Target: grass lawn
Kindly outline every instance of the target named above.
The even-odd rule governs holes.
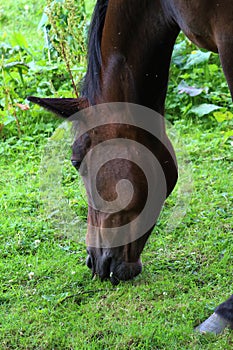
[[[0,145],[0,304],[0,349],[57,350],[157,349],[161,350],[202,349],[233,349],[232,331],[227,330],[220,336],[196,334],[193,329],[213,312],[214,308],[232,293],[233,256],[232,207],[233,202],[232,147],[230,140],[224,142],[222,131],[225,126],[214,121],[208,122],[189,117],[174,122],[177,138],[182,140],[187,156],[187,161],[191,167],[194,186],[187,212],[180,224],[171,231],[166,227],[176,201],[176,192],[168,199],[160,219],[142,255],[143,273],[134,280],[114,287],[108,282],[92,281],[90,272],[85,265],[85,243],[70,238],[55,223],[43,202],[40,185],[41,175],[41,158],[49,138],[60,122],[40,109],[24,111],[24,119],[20,120],[22,134],[2,138]],[[1,6],[1,33],[6,32],[6,42],[13,31],[30,32],[28,42],[38,36],[36,28],[43,10],[44,1],[28,3],[22,0],[15,2],[11,0]],[[71,208],[86,213],[85,197],[78,176],[69,163],[69,153],[64,166],[61,185]],[[177,96],[169,96],[169,107]],[[31,15],[25,17],[26,4]]]

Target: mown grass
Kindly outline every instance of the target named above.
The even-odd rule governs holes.
[[[142,274],[132,281],[113,287],[108,282],[92,281],[89,271],[85,265],[85,244],[67,237],[53,222],[41,196],[41,158],[49,137],[59,123],[51,116],[38,109],[23,112],[25,119],[21,118],[21,135],[6,133],[1,141],[0,214],[0,349],[48,350],[57,349],[198,349],[233,349],[232,333],[227,329],[221,336],[196,334],[193,328],[211,314],[216,306],[232,293],[231,281],[233,261],[232,214],[232,146],[229,139],[225,143],[223,132],[232,124],[226,122],[219,124],[211,117],[200,119],[193,117],[180,118],[174,123],[177,137],[182,140],[188,156],[186,161],[192,166],[194,186],[190,204],[183,220],[173,231],[169,231],[166,225],[177,195],[171,196],[155,229],[142,255],[144,268]],[[63,186],[65,195],[75,210],[75,200],[80,194],[78,177],[67,161],[63,174]],[[173,102],[178,111],[180,101],[175,88],[178,71],[173,67],[176,74],[172,76],[168,104],[170,114]],[[12,20],[18,7],[10,1],[6,4],[9,31],[13,30]],[[36,28],[40,15],[30,23],[30,33]],[[22,15],[18,30],[28,29]],[[182,106],[187,102],[194,103],[192,98],[186,97],[188,101],[181,100]],[[18,1],[17,6],[26,5],[23,1]],[[81,200],[82,212],[86,207]],[[44,9],[38,6],[38,14]]]
[[[216,305],[226,298],[231,292],[230,282],[232,273],[232,218],[230,213],[232,206],[232,195],[229,190],[232,186],[231,167],[232,156],[228,147],[222,144],[222,134],[217,131],[207,130],[203,133],[202,129],[197,126],[190,126],[183,121],[179,123],[179,131],[186,140],[187,146],[192,163],[195,185],[192,201],[187,214],[182,223],[172,232],[165,232],[166,216],[159,223],[146,247],[142,257],[144,265],[143,274],[132,282],[122,283],[117,288],[111,287],[108,282],[91,281],[89,272],[85,266],[85,245],[67,239],[62,233],[54,229],[43,208],[40,196],[38,172],[42,146],[33,148],[31,143],[21,149],[9,149],[5,160],[1,160],[1,304],[2,311],[1,322],[1,349],[181,349],[231,349],[231,334],[227,331],[221,336],[201,336],[193,332],[193,327],[210,314]],[[219,142],[212,148],[210,140],[214,137]],[[166,210],[168,215],[170,209],[168,202]]]

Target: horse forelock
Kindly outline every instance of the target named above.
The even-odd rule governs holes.
[[[90,104],[95,104],[95,98],[100,92],[100,69],[102,61],[101,54],[101,41],[104,24],[108,5],[109,0],[97,0],[92,19],[89,31],[88,54],[87,58],[88,62],[87,72],[84,78],[82,86],[82,92],[81,90],[82,95],[88,98]]]

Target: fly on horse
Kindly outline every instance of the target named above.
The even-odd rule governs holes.
[[[114,102],[127,102],[147,107],[163,115],[168,83],[169,67],[174,44],[181,29],[189,39],[198,46],[219,54],[224,73],[233,98],[233,4],[232,0],[110,0],[97,0],[90,29],[88,56],[88,66],[82,89],[82,97],[75,99],[52,99],[29,97],[29,100],[40,105],[65,118],[90,106]],[[109,201],[114,201],[116,193],[114,188],[119,180],[126,177],[133,183],[134,191],[132,203],[121,211],[107,215],[103,212],[89,207],[88,216],[88,222],[97,227],[120,227],[130,220],[141,211],[147,191],[145,179],[137,167],[128,164],[126,160],[119,158],[115,167],[111,162],[105,165],[99,180],[99,194]],[[141,272],[140,255],[154,226],[140,237],[124,245],[111,247],[101,247],[89,245],[87,249],[88,254],[87,263],[93,274],[99,275],[101,279],[109,278],[114,285],[120,280],[130,280]],[[129,138],[145,144],[151,142],[147,132],[135,130],[132,126],[128,126],[112,123],[109,115],[109,125],[88,131],[81,137],[74,142],[73,149],[72,163],[78,169],[83,159],[90,149],[102,141],[114,138]],[[215,309],[215,313],[199,327],[199,331],[211,331],[219,334],[226,326],[233,327],[233,294],[229,299]],[[171,158],[165,171],[166,178],[170,181],[170,186],[167,196],[171,192],[175,185],[177,178],[177,172],[175,160]],[[159,147],[162,161],[168,157],[163,155],[166,150],[151,139],[152,151]],[[91,196],[90,182],[84,180],[88,196]]]

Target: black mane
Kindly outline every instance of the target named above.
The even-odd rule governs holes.
[[[88,50],[88,54],[87,58],[88,62],[87,72],[84,78],[81,94],[89,99],[90,104],[95,104],[95,96],[99,94],[100,90],[100,81],[99,77],[100,73],[100,69],[102,60],[101,55],[101,43],[102,33],[104,25],[107,8],[108,4],[108,0],[97,0],[94,11],[90,27],[89,34]]]

